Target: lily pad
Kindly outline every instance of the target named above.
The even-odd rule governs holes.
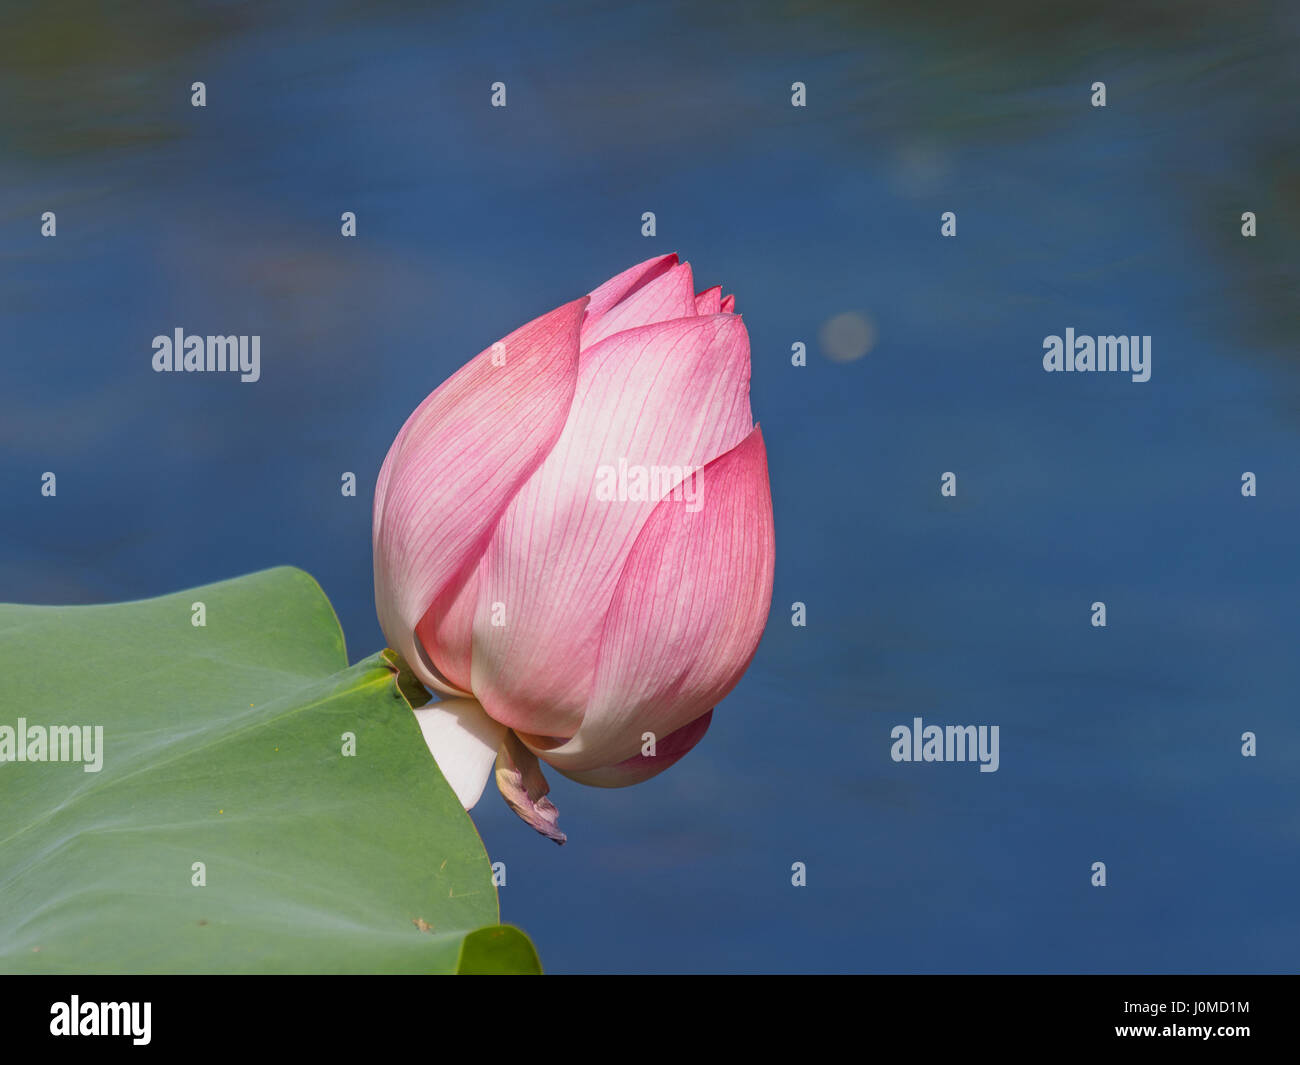
[[[501,926],[489,860],[477,831],[429,754],[410,708],[426,696],[393,652],[382,652],[349,667],[339,622],[317,582],[299,569],[279,568],[150,600],[102,606],[55,607],[0,605],[0,820],[0,971],[52,973],[329,973],[540,972],[536,954],[523,932]],[[51,726],[76,726],[83,748],[63,732],[55,761]],[[48,729],[44,752],[32,737]]]

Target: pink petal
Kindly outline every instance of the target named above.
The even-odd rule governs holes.
[[[721,300],[720,309],[722,313],[734,313],[736,300],[734,294],[729,294]]]
[[[472,632],[474,614],[478,600],[478,577],[475,569],[458,587],[453,585],[431,605],[416,627],[416,638],[439,670],[440,678],[453,689],[445,694],[469,694],[471,686]]]
[[[696,313],[701,315],[721,312],[721,286],[715,286],[698,294],[695,298],[695,307]]]
[[[439,646],[429,647],[427,656],[415,637],[416,626],[436,600],[451,599],[477,562],[509,501],[541,464],[560,435],[568,417],[576,385],[580,326],[587,301],[586,296],[530,322],[469,362],[424,400],[404,425],[385,460],[376,489],[373,527],[377,616],[387,639],[427,685],[454,694],[455,688],[438,675]],[[493,365],[494,350],[504,352],[504,366]]]
[[[662,772],[674,764],[698,744],[705,734],[712,720],[712,709],[692,722],[667,736],[657,740],[654,756],[645,756],[640,753],[624,761],[611,766],[584,771],[560,772],[571,779],[586,785],[611,788],[628,786],[642,782]]]
[[[596,494],[599,467],[700,467],[745,439],[753,426],[748,397],[750,371],[748,339],[741,318],[717,315],[682,319],[621,332],[584,354],[571,417],[554,449],[504,513],[480,566],[478,611],[475,615],[472,688],[491,716],[510,727],[530,734],[569,737],[577,730],[592,689],[601,629],[626,559],[658,499],[601,501]],[[493,603],[501,603],[504,625],[490,624]]]
[[[581,339],[584,352],[608,337],[618,332],[653,323],[696,315],[692,272],[688,262],[672,266],[637,290],[595,321],[589,318],[584,322]]]
[[[578,732],[566,744],[537,752],[549,763],[565,773],[584,772],[624,761],[639,752],[645,729],[664,737],[689,724],[718,703],[736,685],[756,651],[770,607],[774,562],[774,533],[765,449],[758,426],[742,443],[702,471],[703,507],[693,514],[686,502],[665,498],[642,529],[620,578],[601,639],[592,699]]]
[[[586,313],[586,323],[594,322],[633,293],[677,264],[678,258],[674,252],[647,260],[626,270],[607,281],[589,294],[590,301]]]

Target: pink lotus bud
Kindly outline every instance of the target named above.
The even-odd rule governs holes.
[[[377,611],[385,636],[426,684],[449,698],[416,711],[427,744],[466,809],[475,805],[493,769],[506,801],[539,831],[563,843],[538,758],[576,781],[610,788],[643,781],[672,765],[702,739],[715,705],[735,686],[755,653],[769,611],[774,565],[774,531],[764,443],[749,406],[750,357],[747,333],[730,297],[715,288],[696,294],[689,265],[669,254],[632,267],[585,296],[530,322],[474,358],[430,395],[406,421],[385,459],[376,487],[373,527]]]

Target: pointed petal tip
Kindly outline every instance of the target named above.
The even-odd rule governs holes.
[[[697,315],[714,314],[721,313],[721,286],[713,286],[695,294],[695,306]]]

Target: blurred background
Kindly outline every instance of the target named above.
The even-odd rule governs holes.
[[[508,864],[501,916],[530,932],[549,971],[1295,971],[1300,929],[1297,527],[1300,516],[1298,37],[1296,5],[1098,0],[1089,4],[870,2],[396,4],[178,3],[4,3],[0,62],[0,602],[89,603],[144,598],[288,562],[312,572],[337,608],[354,662],[383,646],[372,599],[369,503],[384,452],[412,407],[467,359],[519,325],[653,255],[676,250],[706,286],[735,292],[753,344],[752,404],[769,448],[779,550],[772,618],[753,666],[689,757],[653,781],[621,792],[585,788],[549,774],[570,842],[559,849],[524,827],[491,789],[473,813],[493,860]],[[262,380],[151,372],[152,337],[175,330],[262,336]],[[1151,334],[1152,378],[1043,373],[1042,338],[1070,327],[1080,334]],[[893,763],[889,731],[918,715],[928,723],[999,725],[1002,766]],[[489,107],[491,82],[507,83],[508,108]],[[57,212],[58,237],[40,237],[41,212]],[[357,212],[357,238],[340,237],[341,212]],[[942,472],[958,474],[958,497],[940,498]],[[190,107],[191,82],[206,82],[207,108]],[[941,212],[957,213],[958,236],[940,237]],[[1092,862],[1107,862],[1108,887],[1090,886]],[[1241,236],[1241,212],[1257,212],[1258,237]],[[1108,627],[1089,624],[1093,601],[1107,602]],[[58,473],[57,498],[39,495],[45,470]],[[1241,497],[1242,472],[1258,475],[1258,498]],[[342,472],[357,473],[358,497],[340,496]],[[791,82],[807,84],[807,108],[791,107]],[[1108,107],[1090,106],[1092,82],[1105,81]],[[1240,756],[1245,730],[1258,734],[1258,757]],[[642,212],[657,214],[658,236],[641,237]],[[790,625],[792,602],[807,604],[807,627]],[[807,863],[807,887],[791,886],[792,863]],[[793,343],[808,344],[808,366],[791,366]]]

